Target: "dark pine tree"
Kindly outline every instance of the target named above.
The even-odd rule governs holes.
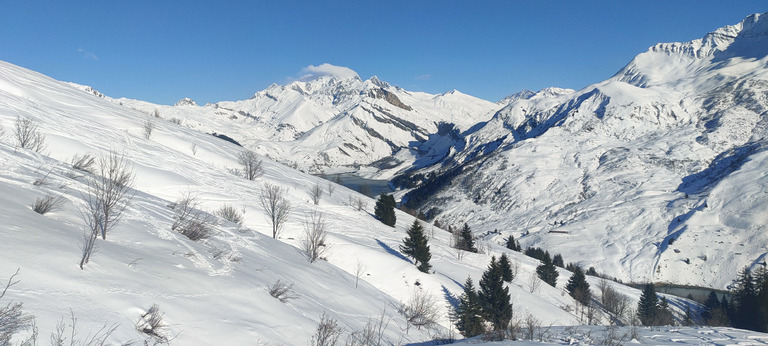
[[[467,281],[465,283],[463,294],[459,297],[459,301],[455,312],[457,329],[466,337],[473,337],[484,333],[484,323],[482,315],[482,310],[479,301],[479,296],[473,285],[472,279],[468,277]]]
[[[474,238],[473,240],[472,232],[469,226],[465,223],[462,229],[460,230],[458,239],[457,240],[456,248],[459,249],[472,252],[476,252],[479,251],[475,247]]]
[[[495,257],[492,258],[488,268],[484,273],[479,283],[479,291],[478,295],[481,308],[485,319],[493,325],[494,330],[502,330],[506,329],[512,317],[512,306],[509,299],[511,299],[508,288],[504,286],[500,267],[496,261]]]
[[[407,237],[403,240],[403,244],[399,247],[401,252],[406,255],[413,258],[418,269],[423,272],[428,273],[431,266],[429,263],[431,255],[427,240],[420,222],[417,218],[407,232]]]
[[[643,325],[648,326],[655,325],[659,315],[659,311],[658,298],[655,291],[655,286],[651,283],[649,283],[644,285],[640,299],[638,303],[637,316]]]
[[[548,252],[545,252],[542,264],[537,267],[536,270],[537,275],[545,282],[551,286],[556,288],[557,279],[559,275],[550,257]]]
[[[511,250],[515,251],[520,252],[521,250],[519,243],[515,241],[513,235],[509,235],[509,236],[506,240],[506,247]]]
[[[565,265],[562,257],[560,254],[556,254],[553,258],[553,260],[552,260],[554,265],[561,268],[564,268]]]
[[[386,225],[394,227],[396,220],[394,209],[396,205],[394,198],[391,194],[381,194],[375,205],[374,212],[376,218]]]
[[[734,327],[743,329],[747,329],[757,331],[761,330],[761,316],[758,298],[758,292],[755,286],[755,281],[749,269],[745,267],[740,274],[736,281],[735,289],[733,293],[735,304],[735,312],[732,321]]]
[[[715,291],[710,291],[707,299],[704,304],[706,309],[702,312],[702,316],[709,325],[710,321],[713,317],[714,313],[721,309],[721,305],[718,297]]]
[[[511,263],[509,259],[506,254],[507,253],[503,253],[499,260],[498,265],[501,272],[503,281],[507,282],[511,282],[514,278],[514,274],[512,270]]]
[[[566,288],[569,293],[572,297],[583,305],[588,305],[591,299],[591,292],[584,273],[582,269],[578,266],[574,266],[573,274],[567,283]]]

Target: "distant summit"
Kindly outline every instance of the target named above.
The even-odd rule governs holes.
[[[502,105],[508,104],[519,100],[523,100],[543,98],[551,98],[572,93],[575,91],[571,89],[552,87],[548,87],[536,92],[526,89],[516,93],[508,96],[501,100],[495,103]]]
[[[189,98],[186,97],[178,101],[173,105],[175,106],[193,106],[197,107],[198,105],[195,101]]]

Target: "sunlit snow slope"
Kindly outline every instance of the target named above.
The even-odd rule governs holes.
[[[539,246],[564,255],[566,261],[575,261],[621,279],[642,282],[647,280],[725,288],[743,266],[764,265],[768,242],[768,154],[766,146],[768,127],[768,15],[750,15],[739,24],[718,29],[701,39],[688,42],[659,44],[642,53],[610,79],[569,94],[540,99],[519,99],[506,106],[482,127],[461,137],[464,147],[420,174],[434,178],[426,181],[414,175],[399,178],[408,187],[419,187],[404,197],[407,202],[441,221],[442,225],[469,223],[479,233],[500,229],[503,234],[488,239],[501,242],[503,236],[514,234],[524,246]]]

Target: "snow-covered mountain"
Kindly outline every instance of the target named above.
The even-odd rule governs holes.
[[[508,96],[501,100],[497,102],[497,104],[506,105],[519,100],[525,100],[541,98],[548,98],[555,97],[576,92],[572,89],[559,88],[555,87],[548,87],[536,92],[527,89]]]
[[[669,282],[725,288],[740,268],[766,263],[768,211],[768,151],[768,15],[754,14],[738,24],[722,28],[691,42],[658,44],[638,56],[611,78],[575,92],[547,98],[522,96],[496,113],[490,121],[456,138],[450,154],[431,167],[394,179],[402,186],[414,189],[403,197],[409,205],[420,208],[446,225],[467,222],[481,233],[498,229],[501,235],[487,237],[500,243],[502,237],[513,233],[525,246],[541,246],[552,252],[572,254],[566,261],[575,261],[624,280]]]
[[[263,161],[264,175],[252,182],[234,174],[242,148],[214,136],[116,104],[97,92],[55,80],[11,64],[0,61],[0,124],[5,131],[0,137],[0,209],[4,218],[0,226],[0,283],[15,282],[0,299],[0,306],[22,301],[24,313],[34,315],[40,339],[46,339],[60,324],[65,337],[73,336],[81,342],[104,336],[109,344],[156,342],[137,328],[142,316],[155,304],[165,327],[157,332],[179,345],[262,344],[307,344],[324,315],[337,322],[342,333],[340,340],[350,342],[368,335],[387,344],[403,344],[458,336],[448,315],[469,276],[477,283],[491,258],[507,250],[497,244],[480,242],[481,253],[462,253],[450,247],[451,235],[440,228],[427,226],[433,273],[422,273],[397,250],[414,218],[398,210],[394,229],[372,218],[374,201],[358,193],[267,159]],[[73,159],[87,154],[97,157],[112,152],[124,157],[136,179],[128,195],[133,196],[119,223],[104,240],[97,238],[96,251],[83,269],[79,268],[85,225],[82,212],[86,204],[88,173],[73,168]],[[527,319],[543,326],[585,324],[586,315],[563,289],[571,274],[561,268],[557,288],[541,284],[534,274],[538,261],[515,252],[508,252],[519,273],[509,286],[517,320]],[[211,237],[195,242],[171,228],[178,218],[171,206],[185,195],[197,196],[199,210],[210,220]],[[267,183],[282,188],[292,208],[281,235],[274,240],[259,201],[259,190]],[[327,249],[322,259],[310,264],[301,249],[306,220],[317,211],[324,214],[328,234],[324,244]],[[427,328],[410,327],[401,311],[416,294],[427,298],[438,311],[437,323]],[[46,145],[40,152],[20,148],[13,131],[19,118],[33,120]],[[241,226],[210,214],[227,204],[244,213]],[[278,280],[292,287],[292,298],[282,302],[268,293]],[[59,201],[58,208],[42,215],[33,211],[31,205],[49,196]],[[669,296],[670,303],[679,319],[687,307],[699,308],[688,300]],[[637,304],[639,291],[616,283],[605,282]],[[309,196],[313,186],[322,186],[324,193],[316,205]],[[611,317],[599,308],[593,322],[608,323]],[[14,336],[17,342],[33,331],[29,329]],[[599,278],[588,277],[591,286],[599,287]],[[152,124],[150,136],[146,134],[147,124]],[[590,335],[574,336],[588,341]],[[455,93],[445,97],[465,97]]]
[[[210,133],[214,132],[225,134],[248,148],[281,162],[308,172],[358,171],[361,166],[372,166],[359,172],[387,177],[400,170],[410,168],[418,155],[416,147],[442,126],[449,124],[458,129],[465,130],[479,122],[488,120],[502,106],[464,94],[456,90],[437,95],[406,91],[373,77],[362,81],[355,72],[346,68],[324,64],[328,68],[345,71],[345,73],[310,75],[286,85],[274,85],[256,93],[248,100],[209,104],[199,107],[192,100],[184,99],[172,106],[163,106],[135,100],[119,99],[114,101],[131,108],[152,114],[156,111],[165,119],[175,118],[186,126]]]

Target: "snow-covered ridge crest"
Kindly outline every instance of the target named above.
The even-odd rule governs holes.
[[[353,70],[347,67],[333,65],[328,63],[324,63],[317,66],[313,65],[310,65],[302,69],[302,73],[305,73],[298,79],[301,81],[309,81],[324,77],[328,77],[341,80],[352,79],[360,79],[359,75]]]

